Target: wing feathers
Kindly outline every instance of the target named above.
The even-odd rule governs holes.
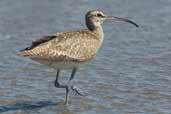
[[[57,37],[56,35],[51,35],[53,36],[44,36],[44,37],[32,42],[32,45],[29,47],[28,47],[23,50],[20,51],[30,50],[38,46],[39,45],[49,41]]]

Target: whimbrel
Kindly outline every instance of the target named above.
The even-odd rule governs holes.
[[[55,87],[60,88],[66,88],[65,103],[66,105],[68,102],[68,97],[70,90],[74,91],[79,94],[81,95],[80,89],[73,85],[72,81],[77,70],[81,65],[89,61],[94,58],[97,52],[101,46],[103,41],[104,33],[103,35],[103,30],[101,24],[106,20],[115,20],[124,21],[132,24],[138,27],[138,25],[132,21],[127,19],[113,16],[108,16],[101,11],[99,10],[90,10],[92,11],[88,11],[85,17],[86,24],[88,29],[83,29],[76,31],[62,32],[58,32],[48,36],[43,37],[33,42],[31,46],[24,49],[19,52],[19,55],[26,57],[30,57],[29,58],[38,62],[42,64],[44,64],[57,70],[56,78],[55,83]],[[60,84],[58,80],[61,68],[62,69],[72,69],[72,71],[68,84],[64,85]]]

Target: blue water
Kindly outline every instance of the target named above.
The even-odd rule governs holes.
[[[83,1],[75,0],[0,0],[0,52],[1,56],[0,61],[0,113],[7,114],[171,114],[171,31],[171,0],[81,0]],[[60,104],[64,99],[65,90],[54,88],[55,75],[56,71],[45,66],[37,63],[28,59],[17,56],[16,53],[20,50],[31,44],[31,41],[48,34],[56,32],[56,31],[75,30],[85,27],[84,16],[89,9],[100,9],[105,11],[108,15],[112,15],[126,17],[134,21],[140,25],[139,29],[127,23],[122,23],[107,22],[102,25],[105,33],[104,43],[102,48],[95,59],[88,65],[80,69],[75,78],[74,83],[79,87],[88,95],[84,97],[71,95],[72,100],[68,108]],[[63,71],[60,78],[61,83],[65,83],[69,77],[71,71]]]

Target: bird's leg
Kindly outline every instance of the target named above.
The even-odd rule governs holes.
[[[55,87],[60,88],[65,88],[66,90],[65,103],[66,104],[68,104],[68,99],[69,89],[68,85],[61,85],[58,80],[60,72],[60,69],[57,70],[57,71],[55,83]]]
[[[73,80],[77,70],[78,69],[74,67],[72,71],[71,76],[68,83],[69,83],[71,89],[77,94],[81,96],[83,96],[84,95],[82,91],[80,91],[82,90],[72,84],[72,80]]]

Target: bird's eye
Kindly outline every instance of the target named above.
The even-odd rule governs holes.
[[[105,17],[103,15],[99,13],[99,14],[96,15],[99,17]]]

